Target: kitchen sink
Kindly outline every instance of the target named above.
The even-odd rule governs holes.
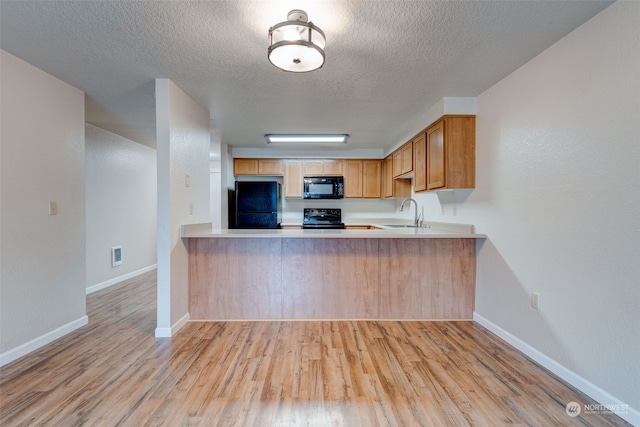
[[[384,227],[397,228],[418,228],[418,227],[414,225],[398,224],[386,224],[388,225],[383,225]]]

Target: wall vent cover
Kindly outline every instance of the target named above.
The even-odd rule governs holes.
[[[122,264],[122,247],[120,246],[116,246],[111,248],[111,257],[112,267],[114,267],[118,266]]]

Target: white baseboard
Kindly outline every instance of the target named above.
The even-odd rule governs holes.
[[[30,341],[4,353],[0,354],[0,367],[5,365],[44,346],[69,333],[87,324],[88,322],[88,316],[85,315],[79,318]]]
[[[124,281],[157,268],[157,264],[153,264],[153,265],[146,267],[106,281],[90,286],[86,288],[86,295],[90,294],[106,288],[120,283]]]
[[[473,320],[487,329],[532,359],[536,362],[579,390],[586,394],[602,405],[611,405],[628,408],[626,411],[616,412],[617,415],[633,425],[640,426],[640,412],[584,378],[570,370],[523,341],[482,316],[474,312],[473,316]]]
[[[185,324],[189,322],[191,314],[187,313],[180,319],[170,328],[156,328],[155,333],[155,338],[164,338],[171,337],[177,333]]]

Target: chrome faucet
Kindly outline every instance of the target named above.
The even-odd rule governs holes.
[[[402,212],[404,208],[405,203],[408,201],[414,202],[415,206],[415,211],[414,226],[418,228],[419,222],[418,205],[416,201],[415,200],[411,198],[407,198],[402,201],[400,211]]]

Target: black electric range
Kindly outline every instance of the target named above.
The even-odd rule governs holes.
[[[302,229],[344,229],[345,226],[341,219],[341,209],[310,208],[305,208],[304,211]]]

